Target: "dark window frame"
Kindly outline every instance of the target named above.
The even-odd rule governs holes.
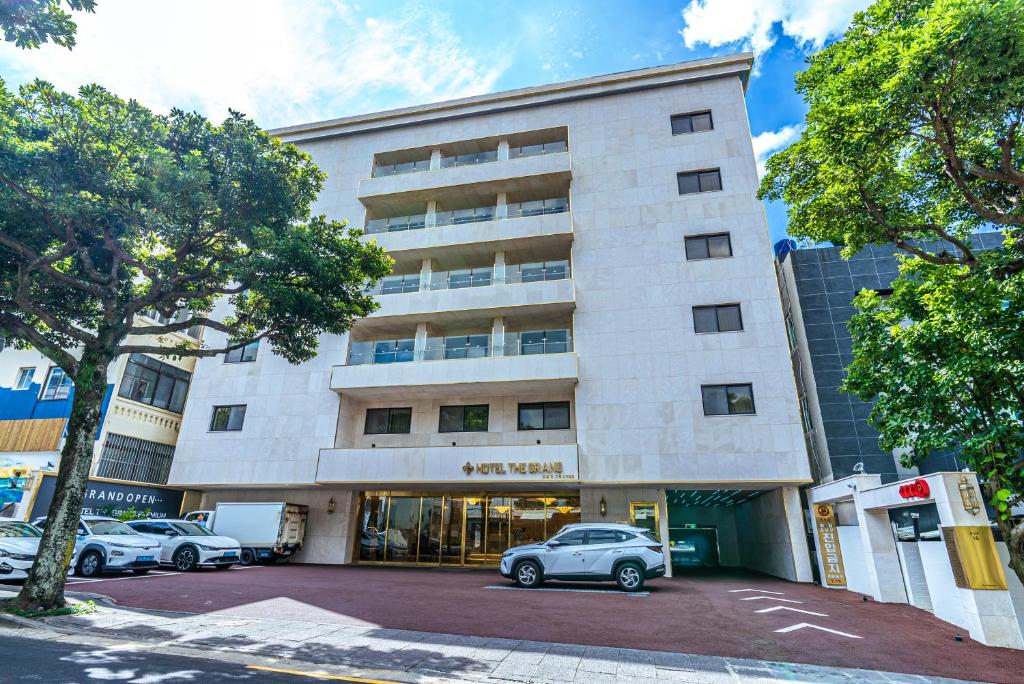
[[[489,404],[474,404],[472,405],[444,405],[439,407],[438,432],[443,433],[476,432],[489,432]],[[484,409],[485,413],[485,423],[483,429],[466,429],[465,414],[467,409]],[[456,409],[460,410],[459,429],[444,429],[444,413],[446,409],[451,410]]]
[[[518,431],[552,430],[567,430],[572,428],[571,406],[569,401],[549,401],[547,402],[524,402],[518,404],[517,413],[517,427]],[[537,428],[529,427],[525,427],[522,418],[522,412],[524,408],[536,410],[539,407],[542,411],[542,427]],[[566,410],[566,425],[563,427],[552,427],[548,425],[548,408],[561,408],[564,406]]]
[[[228,432],[241,431],[244,427],[245,418],[247,410],[247,404],[233,404],[229,405],[214,405],[211,413],[211,417],[209,429],[210,432]],[[222,410],[228,410],[228,416],[223,427],[216,427],[218,413]],[[241,416],[240,421],[237,427],[230,427],[232,418],[236,409],[241,409]]]
[[[703,411],[705,416],[731,416],[756,415],[756,403],[753,390],[752,383],[728,383],[726,384],[713,384],[701,385],[702,405]],[[728,395],[731,388],[746,388],[749,392],[751,410],[742,412],[738,411],[732,411],[732,406],[729,402]],[[705,398],[705,391],[711,389],[723,389],[725,392],[725,398],[727,411],[725,413],[717,412],[708,412],[708,403]]]
[[[670,115],[670,127],[673,136],[678,135],[686,135],[695,133],[706,132],[714,130],[714,124],[712,111],[709,109]],[[694,130],[693,123],[694,117],[707,115],[709,124],[708,128],[698,130]],[[690,130],[677,130],[676,122],[688,121]]]
[[[734,254],[731,243],[731,234],[728,232],[720,232],[718,233],[712,233],[689,235],[684,236],[684,247],[687,261],[691,261],[715,259],[732,258]],[[711,256],[710,239],[725,237],[728,248],[728,255],[724,256]],[[704,246],[704,250],[709,256],[697,256],[691,255],[690,241],[702,240]]]
[[[182,414],[187,400],[193,374],[189,372],[143,354],[132,353],[127,361],[118,386],[118,396],[129,400],[173,413]],[[147,387],[149,396],[141,396],[134,392],[137,383],[148,383],[142,386],[144,392]],[[166,390],[166,405],[161,405],[158,393],[160,389]],[[179,391],[180,384],[183,388]]]
[[[364,435],[408,434],[411,434],[412,411],[412,407],[374,407],[366,409],[364,424]],[[370,431],[370,422],[371,414],[378,414],[382,412],[387,412],[386,430],[382,431]],[[399,411],[408,412],[409,418],[408,429],[403,431],[393,430],[393,417],[394,413]]]
[[[697,305],[692,307],[692,313],[694,329],[695,334],[715,334],[733,332],[741,332],[745,330],[744,326],[741,305],[739,302],[709,305]],[[715,316],[715,330],[697,330],[697,317],[696,315],[698,310],[714,310]],[[723,330],[720,310],[726,308],[735,308],[739,324],[738,328]]]
[[[724,186],[720,168],[708,168],[689,171],[677,172],[677,188],[679,195],[703,194],[709,192],[716,192],[724,190]],[[682,180],[694,177],[697,179],[697,189],[684,191],[682,187]],[[710,174],[715,174],[717,178],[717,187],[712,187],[704,188],[704,176]]]
[[[260,341],[256,340],[236,349],[234,349],[224,354],[223,363],[242,363],[255,362],[257,358],[259,349]],[[252,351],[251,357],[247,357],[248,352]]]

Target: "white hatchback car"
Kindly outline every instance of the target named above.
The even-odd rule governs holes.
[[[28,523],[14,520],[0,520],[0,581],[13,580],[24,580],[36,557],[42,534],[40,529]],[[71,557],[69,572],[74,567],[77,560],[77,553]]]
[[[221,571],[240,561],[240,545],[238,541],[229,537],[218,536],[202,525],[183,520],[137,520],[127,524],[141,534],[160,543],[161,549],[160,562],[173,565],[179,571],[191,571],[200,566],[214,567]]]
[[[662,544],[647,529],[620,524],[602,523],[578,523],[564,526],[553,538],[544,543],[519,546],[508,550],[501,556],[500,573],[522,587],[529,588],[538,587],[544,580],[597,581],[615,581],[624,591],[639,591],[646,580],[664,576],[666,571],[665,556]]]
[[[139,534],[117,519],[104,516],[87,515],[80,518],[76,545],[77,563],[73,565],[76,575],[83,577],[94,577],[104,572],[121,572],[130,571],[138,575],[143,575],[159,566],[159,545]],[[35,519],[32,523],[41,528],[46,526],[46,517]]]

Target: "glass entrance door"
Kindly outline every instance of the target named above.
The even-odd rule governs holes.
[[[446,497],[442,517],[440,564],[457,565],[462,564],[462,542],[464,534],[464,502],[462,498],[450,498]]]

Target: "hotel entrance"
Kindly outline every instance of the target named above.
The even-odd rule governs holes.
[[[550,493],[510,496],[506,494],[435,494],[425,495],[391,492],[367,492],[361,496],[356,557],[361,562],[452,566],[475,565],[498,565],[502,552],[513,546],[543,541],[567,524],[581,520],[579,496]]]

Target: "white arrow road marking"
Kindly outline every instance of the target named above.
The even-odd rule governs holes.
[[[783,592],[778,592],[759,589],[743,588],[745,589],[739,589],[729,590],[729,593],[755,592],[759,592],[767,594],[782,595],[785,593]]]
[[[793,608],[786,606],[775,606],[772,607],[755,611],[755,613],[765,613],[783,610],[824,617],[828,617],[827,614],[800,609]]]
[[[784,602],[802,604],[802,601],[783,598],[776,598],[769,596],[756,596],[752,597],[746,597],[739,599],[743,601],[758,600],[765,600],[780,601]]]
[[[850,638],[859,639],[863,637],[831,629],[808,623],[800,623],[781,629],[775,630],[776,633],[786,633],[805,628],[811,628]]]

